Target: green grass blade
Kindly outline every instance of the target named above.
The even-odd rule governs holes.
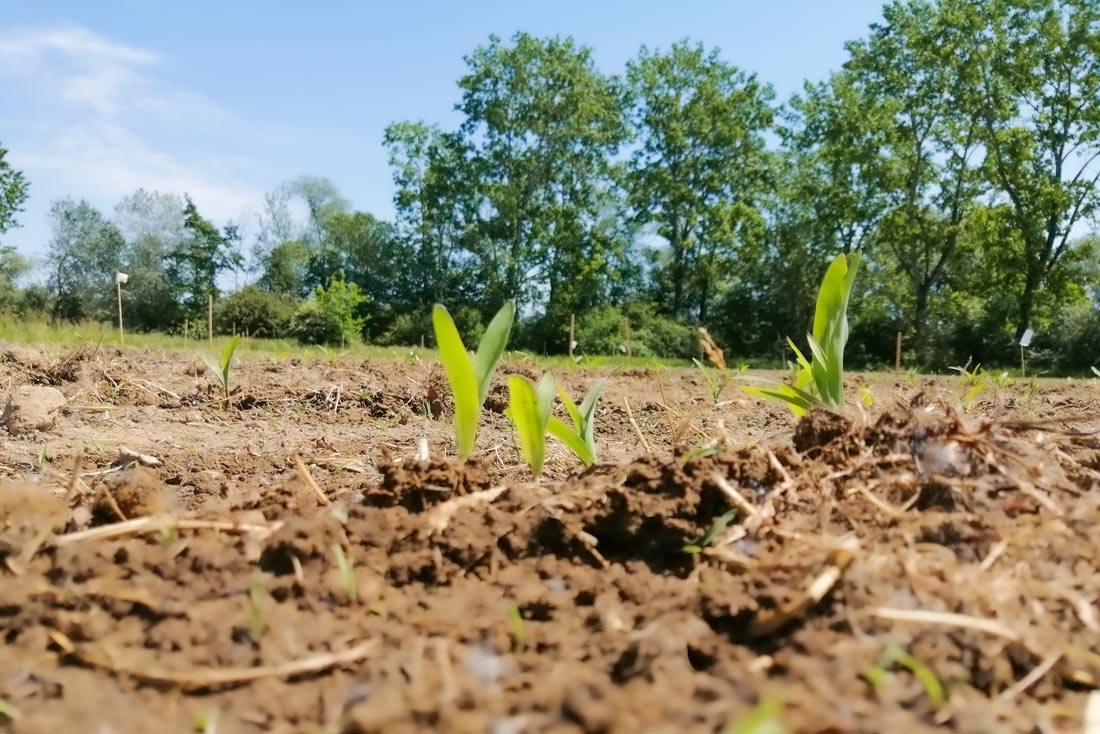
[[[547,425],[547,430],[551,436],[562,442],[585,466],[590,466],[595,463],[595,456],[591,449],[576,431],[567,426],[563,421],[555,416],[551,416]]]
[[[579,410],[586,423],[591,423],[591,418],[594,412],[595,406],[598,399],[607,382],[607,378],[602,378],[591,387],[582,402]]]
[[[510,401],[510,415],[519,435],[521,450],[525,459],[533,474],[537,477],[541,472],[545,457],[545,437],[546,425],[543,420],[538,389],[528,378],[518,375],[512,375],[508,378]]]
[[[473,368],[477,383],[478,406],[484,403],[489,391],[492,375],[501,360],[509,338],[515,316],[515,303],[511,300],[506,302],[494,317],[486,329],[473,360]]]
[[[481,404],[473,363],[446,308],[437,304],[433,310],[433,325],[442,362],[452,390],[455,408],[454,425],[458,455],[464,457],[472,453],[476,439],[478,418]]]

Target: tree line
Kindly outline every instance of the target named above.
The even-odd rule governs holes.
[[[1100,360],[1100,239],[1092,231],[1100,203],[1100,7],[1094,0],[907,0],[888,3],[865,37],[849,42],[844,66],[781,102],[766,81],[723,60],[718,50],[685,40],[661,51],[643,47],[619,75],[598,70],[589,49],[570,38],[494,37],[466,57],[455,106],[463,122],[452,130],[419,121],[394,122],[383,136],[395,188],[393,222],[354,210],[329,180],[306,175],[270,191],[256,220],[218,227],[203,217],[189,198],[138,190],[105,216],[83,201],[60,200],[50,209],[53,231],[39,283],[20,289],[13,284],[29,263],[9,248],[0,252],[0,306],[65,319],[110,318],[116,269],[133,274],[126,292],[127,319],[138,329],[177,331],[199,322],[209,295],[218,300],[218,327],[329,343],[361,338],[373,343],[416,344],[429,334],[432,303],[447,303],[464,333],[476,334],[506,298],[519,308],[514,344],[543,353],[565,352],[571,316],[576,318],[578,351],[593,354],[618,350],[629,324],[635,353],[671,357],[697,354],[696,325],[703,325],[738,358],[779,357],[786,337],[804,335],[811,318],[817,283],[832,254],[860,250],[865,263],[851,308],[853,359],[871,365],[892,361],[896,333],[903,333],[907,363],[940,370],[967,361],[1011,363],[1024,330],[1035,329],[1034,359],[1058,370],[1084,369]],[[0,232],[12,225],[27,184],[0,156]],[[244,286],[227,294],[218,290],[229,282]]]

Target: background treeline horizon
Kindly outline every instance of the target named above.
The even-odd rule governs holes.
[[[453,130],[422,122],[394,122],[384,133],[395,191],[393,222],[354,209],[324,177],[303,176],[270,190],[256,218],[218,226],[202,216],[190,197],[138,190],[105,214],[82,200],[62,199],[51,206],[52,236],[39,267],[10,247],[0,248],[0,309],[28,318],[113,320],[115,272],[127,272],[124,305],[127,329],[204,334],[207,297],[215,297],[215,329],[320,343],[418,344],[431,334],[431,305],[445,303],[472,340],[505,299],[515,298],[519,313],[512,346],[552,355],[566,352],[570,317],[575,314],[579,354],[619,352],[629,320],[634,355],[687,358],[699,354],[697,326],[706,326],[732,362],[785,359],[787,335],[801,343],[812,319],[817,283],[834,254],[860,250],[864,259],[851,306],[850,363],[870,367],[893,363],[895,333],[904,333],[906,365],[937,370],[968,362],[1016,364],[1020,334],[1035,329],[1030,363],[1066,373],[1100,364],[1100,237],[1095,232],[1100,194],[1100,5],[1094,0],[945,0],[890,3],[865,37],[850,42],[844,67],[781,101],[765,81],[724,61],[718,50],[690,41],[640,53],[616,76],[597,70],[590,50],[568,38],[494,37],[467,56],[455,106],[463,122]],[[29,185],[0,152],[0,235],[14,224]]]

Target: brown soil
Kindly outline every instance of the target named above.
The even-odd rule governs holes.
[[[56,385],[69,402],[50,430],[3,437],[0,508],[0,732],[602,733],[765,732],[735,722],[774,705],[787,732],[1079,732],[1087,693],[1100,682],[1099,438],[1100,391],[1089,380],[987,389],[965,413],[957,406],[966,389],[958,380],[858,375],[875,406],[793,420],[782,406],[752,400],[730,385],[717,405],[697,372],[639,368],[613,373],[597,413],[601,464],[584,472],[552,441],[545,476],[535,483],[518,459],[503,411],[503,375],[532,365],[505,365],[490,399],[474,460],[454,460],[447,389],[439,366],[421,363],[244,362],[228,410],[192,355],[89,349],[22,360],[14,349],[0,365],[3,385]],[[599,374],[562,368],[558,376],[578,399]]]

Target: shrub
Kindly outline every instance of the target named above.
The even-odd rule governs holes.
[[[300,305],[290,320],[289,329],[290,334],[301,343],[305,344],[328,345],[341,345],[346,341],[343,327],[337,315],[321,307],[319,303],[311,300]]]
[[[278,338],[287,332],[294,310],[294,306],[281,297],[253,285],[248,285],[218,302],[215,307],[214,320],[216,332],[229,333],[234,331],[256,337]]]
[[[629,317],[631,330],[631,351],[634,356],[689,359],[699,354],[698,335],[695,327],[656,313],[655,305],[647,303],[636,303],[621,309],[611,306],[598,307],[579,317],[575,337],[578,343],[577,351],[582,354],[607,355],[626,353],[626,322]]]

